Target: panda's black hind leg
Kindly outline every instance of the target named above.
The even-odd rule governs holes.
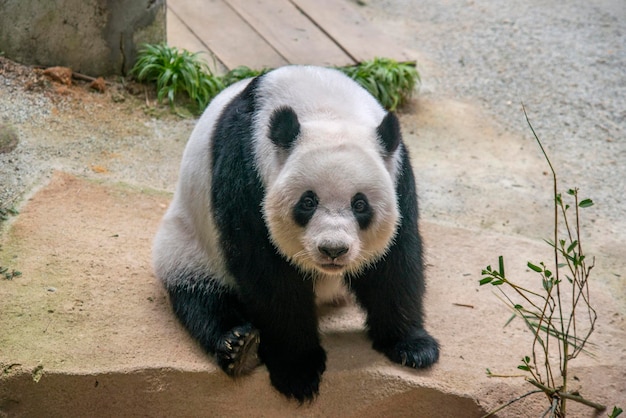
[[[260,340],[259,331],[252,326],[242,314],[239,300],[233,290],[210,279],[193,277],[190,281],[188,277],[173,280],[174,284],[169,284],[167,288],[174,311],[180,321],[187,329],[193,338],[197,340],[208,353],[215,356],[216,362],[225,373],[232,377],[237,377],[247,374],[260,364],[258,353],[258,348]]]

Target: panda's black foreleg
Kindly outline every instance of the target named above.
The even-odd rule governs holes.
[[[369,276],[365,281],[361,278],[353,280],[352,287],[360,304],[364,307],[367,313],[367,322],[368,334],[373,343],[373,348],[384,354],[392,361],[413,368],[426,368],[437,362],[439,355],[439,346],[436,340],[424,329],[421,308],[421,298],[418,292],[413,289],[402,288],[389,283],[383,276]]]
[[[373,343],[373,348],[384,354],[393,361],[412,368],[427,368],[439,359],[439,346],[436,340],[424,329],[422,301],[424,292],[424,286],[419,237],[397,237],[403,246],[395,245],[386,258],[379,266],[368,271],[361,277],[353,278],[350,284],[359,302],[366,309],[368,333]]]
[[[244,317],[241,312],[240,303],[234,291],[208,278],[196,280],[191,284],[185,280],[174,281],[178,284],[168,286],[172,306],[178,318],[181,322],[208,353],[215,356],[216,361],[222,370],[232,377],[236,377],[247,374],[260,364],[257,352],[259,341],[259,331],[252,326]]]
[[[319,392],[319,384],[326,365],[326,354],[320,343],[317,318],[311,281],[302,278],[291,267],[287,267],[270,278],[242,283],[241,290],[247,311],[260,332],[259,356],[268,369],[272,385],[287,398],[294,399],[301,403],[312,400]]]

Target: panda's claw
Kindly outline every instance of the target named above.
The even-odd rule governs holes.
[[[439,345],[435,339],[424,330],[420,330],[415,336],[404,341],[399,342],[390,348],[382,350],[387,356],[391,360],[404,366],[419,369],[428,368],[438,361],[439,353]]]
[[[232,329],[223,335],[215,353],[218,365],[231,377],[238,377],[248,374],[261,363],[258,354],[258,348],[260,340],[260,336],[259,331],[253,328],[249,323]]]

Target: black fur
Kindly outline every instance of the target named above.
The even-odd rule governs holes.
[[[235,292],[219,284],[203,273],[194,273],[188,272],[177,275],[176,285],[168,286],[169,295],[175,313],[182,323],[205,350],[214,355],[218,364],[225,372],[234,377],[246,374],[254,368],[253,362],[256,355],[256,347],[258,339],[258,334],[242,314],[243,310],[240,302]]]
[[[401,141],[401,136],[400,125],[397,117],[393,112],[388,112],[377,128],[378,137],[387,155],[391,155],[398,147]]]
[[[269,137],[275,145],[276,145],[287,151],[292,147],[300,132],[300,125],[296,113],[289,107],[280,107],[273,112],[270,118],[269,127]]]
[[[351,204],[352,210],[355,217],[361,229],[367,229],[373,219],[374,213],[373,209],[369,204],[367,197],[362,193],[357,193],[352,199]]]
[[[312,191],[305,191],[293,209],[293,217],[295,221],[299,226],[304,227],[306,226],[313,216],[318,206],[319,200],[316,194]]]

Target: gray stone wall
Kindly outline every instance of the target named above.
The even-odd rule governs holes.
[[[166,41],[166,0],[0,0],[0,51],[8,58],[24,64],[48,66],[66,66],[77,72],[95,76],[118,74],[126,75],[135,62],[137,51],[143,43],[157,43]]]

